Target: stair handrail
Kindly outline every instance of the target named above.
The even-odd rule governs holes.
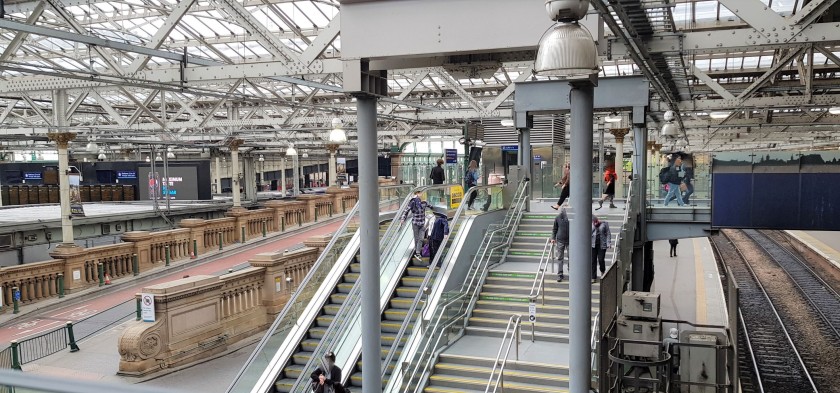
[[[510,317],[502,338],[502,342],[500,346],[487,384],[485,389],[485,393],[495,393],[500,385],[504,393],[504,373],[507,361],[509,357],[511,349],[515,342],[516,348],[516,360],[519,361],[519,345],[521,342],[521,315],[515,314]],[[504,353],[504,357],[501,356],[507,343],[507,347]],[[496,371],[498,367],[498,377],[496,377]],[[510,332],[510,337],[507,336]]]
[[[396,353],[402,338],[408,330],[407,328],[413,320],[412,316],[416,310],[424,293],[423,289],[429,286],[435,277],[435,268],[446,253],[444,249],[440,249],[436,254],[433,261],[430,261],[429,269],[424,276],[424,278],[409,308],[406,313],[406,317],[403,321],[392,343],[382,364],[381,375],[383,381],[388,374],[388,366]],[[466,209],[467,205],[462,203],[456,211],[452,219],[451,227],[450,233],[446,235],[440,245],[446,245],[450,239],[455,227]],[[496,185],[476,186],[469,189],[464,195],[462,200],[469,200],[470,194],[485,190],[503,187],[497,183]]]
[[[598,354],[597,352],[599,340],[598,340],[600,328],[600,312],[598,312],[593,322],[591,332],[591,360],[592,380],[597,382],[598,378],[597,372],[598,370]]]
[[[291,313],[299,314],[301,310],[297,298],[301,291],[313,278],[317,274],[322,271],[322,267],[330,257],[340,238],[344,238],[351,223],[357,215],[359,209],[359,205],[357,202],[346,216],[337,230],[333,232],[332,237],[318,257],[316,261],[298,285],[297,289],[291,294],[289,299],[267,330],[243,366],[237,374],[229,386],[226,392],[231,392],[253,362],[267,343],[276,333],[283,323],[293,326],[297,321],[298,317],[291,317]],[[386,186],[379,189],[384,191],[404,189],[414,186],[410,184],[402,184],[404,185]],[[388,203],[390,201],[381,201],[380,206]]]
[[[545,305],[545,275],[548,263],[550,263],[551,256],[550,254],[552,247],[551,238],[546,240],[541,258],[538,267],[538,271],[534,278],[530,292],[528,297],[531,302],[535,302],[538,297],[541,297],[541,304]]]
[[[419,350],[421,356],[407,373],[403,371],[408,380],[412,382],[416,380],[417,384],[405,383],[404,377],[402,392],[420,392],[425,380],[429,375],[432,362],[436,359],[443,339],[448,339],[448,335],[442,333],[447,331],[459,321],[464,325],[458,330],[463,331],[469,311],[473,309],[479,288],[479,283],[484,281],[489,270],[489,263],[493,254],[506,247],[512,242],[512,235],[515,231],[511,229],[514,222],[518,225],[521,214],[525,207],[528,179],[523,179],[520,183],[514,196],[513,201],[502,224],[491,225],[488,229],[493,228],[486,233],[479,251],[473,259],[469,274],[470,278],[464,282],[460,290],[443,304],[438,306],[435,313],[436,317],[434,323],[428,324],[423,336],[428,338]],[[503,241],[496,246],[490,247],[496,235],[502,235]],[[443,320],[443,316],[450,316],[448,320]]]
[[[361,279],[359,279],[353,285],[345,300],[334,317],[303,369],[308,371],[321,361],[321,354],[334,348],[342,333],[348,330],[354,320],[352,311],[360,308]],[[385,254],[390,255],[396,245],[393,237],[395,233],[400,233],[403,226],[412,225],[411,220],[402,221],[401,219],[415,193],[437,189],[446,190],[451,185],[432,185],[416,187],[404,198],[396,215],[389,225],[379,243],[380,267],[383,266],[381,259]],[[305,391],[308,387],[308,376],[304,371],[296,380],[290,392]]]

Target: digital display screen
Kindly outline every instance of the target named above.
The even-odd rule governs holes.
[[[137,179],[137,172],[135,171],[116,171],[116,175],[117,179]]]
[[[168,167],[168,179],[164,175],[163,168],[158,168],[153,172],[147,167],[142,167],[138,169],[141,180],[139,190],[139,195],[141,200],[154,200],[152,199],[164,200],[168,198],[171,200],[198,200],[197,172],[197,168],[193,167]]]
[[[40,172],[24,172],[24,177],[23,175],[24,180],[41,180],[42,178],[42,173]]]

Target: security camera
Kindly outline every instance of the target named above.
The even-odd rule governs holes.
[[[545,4],[546,10],[552,20],[566,22],[577,21],[584,18],[589,8],[589,0],[545,0]]]
[[[674,121],[676,117],[674,111],[668,110],[670,111],[666,111],[664,115],[664,120],[668,122]]]

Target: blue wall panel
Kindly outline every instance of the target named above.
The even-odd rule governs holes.
[[[713,178],[712,209],[712,227],[723,228],[794,229],[805,230],[840,230],[840,173],[714,173]]]
[[[748,207],[750,206],[752,197],[751,182],[751,174],[713,174],[712,219],[712,227],[736,227],[740,225],[751,221],[751,211]]]
[[[782,173],[778,174],[756,173],[752,175],[753,188],[751,204],[747,208],[752,209],[752,221],[750,227],[757,228],[797,228],[799,224],[800,189],[799,182],[801,176],[797,173]]]
[[[826,230],[840,230],[840,174],[832,173],[802,173],[801,178],[802,188],[801,216],[800,221],[801,227]]]

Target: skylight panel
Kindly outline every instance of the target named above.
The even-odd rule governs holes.
[[[760,56],[749,56],[743,58],[743,68],[758,68]]]
[[[325,17],[316,7],[313,3],[309,2],[299,2],[295,3],[302,12],[318,26],[321,27],[326,26],[330,20]]]
[[[700,1],[695,3],[695,13],[696,21],[702,21],[717,20],[717,13],[718,1]]]

